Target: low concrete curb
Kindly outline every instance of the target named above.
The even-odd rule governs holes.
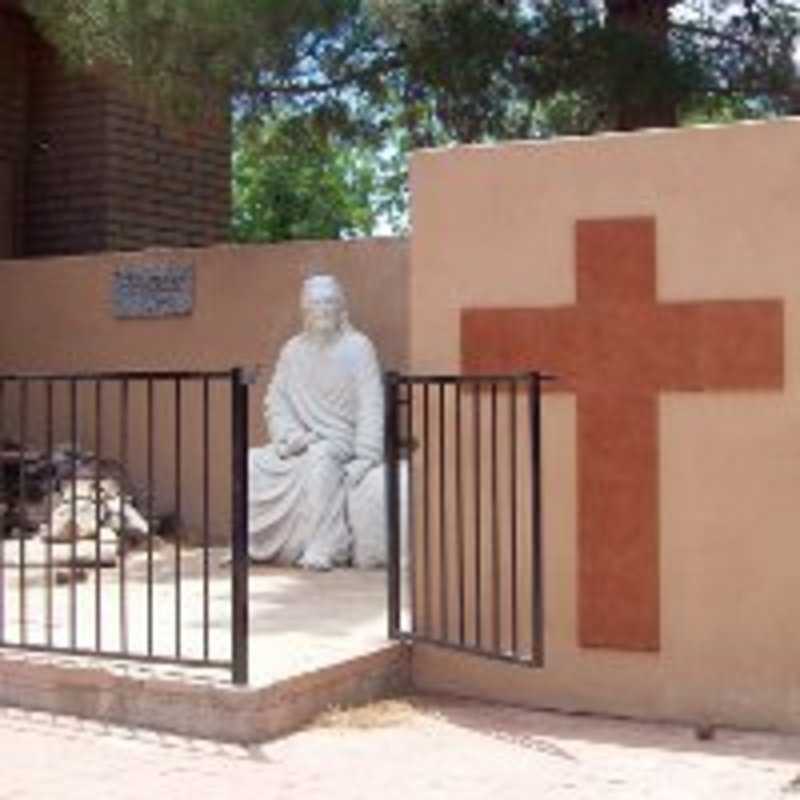
[[[193,675],[191,670],[161,670],[81,658],[44,656],[20,651],[0,650],[0,701],[2,705],[76,716],[122,725],[148,728],[182,735],[245,744],[263,741],[296,730],[330,707],[357,705],[404,692],[410,688],[410,647],[401,643],[392,643],[350,660],[262,687],[238,687]]]

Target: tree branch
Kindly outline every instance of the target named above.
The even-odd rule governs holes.
[[[672,31],[686,33],[691,35],[702,36],[731,44],[744,51],[748,51],[755,54],[763,54],[763,51],[755,45],[755,43],[746,39],[735,35],[731,33],[710,27],[687,22],[671,24]]]
[[[403,63],[398,57],[392,56],[362,69],[353,69],[335,78],[325,81],[306,81],[263,83],[259,81],[257,85],[258,90],[264,94],[295,95],[299,96],[317,94],[322,94],[357,84],[367,78],[385,72],[391,72],[402,67]],[[240,90],[246,90],[244,86],[240,86]]]

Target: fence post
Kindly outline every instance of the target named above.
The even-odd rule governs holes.
[[[234,684],[247,685],[249,668],[248,639],[249,635],[248,574],[249,561],[248,550],[248,523],[247,510],[248,488],[248,387],[242,368],[235,368],[231,374],[232,457],[232,676]]]
[[[535,667],[544,667],[544,605],[542,547],[542,493],[541,480],[542,458],[541,435],[541,396],[542,374],[533,371],[530,375],[529,390],[529,402],[532,472],[532,536],[533,625],[533,648],[532,659]]]
[[[399,468],[399,452],[397,414],[399,375],[395,372],[387,372],[384,381],[385,396],[384,403],[385,425],[384,429],[385,441],[386,514],[387,532],[388,626],[388,635],[390,639],[398,637],[400,632],[400,563]]]

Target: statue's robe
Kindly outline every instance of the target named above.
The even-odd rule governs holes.
[[[283,347],[265,399],[265,413],[271,444],[249,450],[249,550],[252,560],[324,568],[349,563],[352,537],[346,519],[345,465],[354,458],[365,459],[376,465],[383,461],[383,393],[380,369],[372,344],[364,335],[347,326],[330,341],[321,341],[304,333],[294,337]],[[275,444],[298,432],[313,434],[314,440],[303,453],[281,458]]]

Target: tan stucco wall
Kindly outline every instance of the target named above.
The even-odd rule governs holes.
[[[414,680],[420,687],[451,690],[528,705],[800,730],[800,593],[798,589],[800,502],[797,485],[800,452],[800,230],[796,217],[800,198],[800,120],[779,122],[421,152],[412,162],[413,229],[410,288],[410,358],[413,371],[448,372],[460,369],[459,314],[463,307],[544,307],[575,302],[575,220],[653,215],[657,221],[658,297],[660,301],[779,299],[785,304],[785,391],[661,394],[659,410],[661,652],[630,653],[578,648],[576,637],[576,411],[572,395],[549,395],[544,402],[544,530],[546,590],[546,667],[540,672],[428,647],[414,648]]]
[[[267,246],[220,246],[204,249],[172,250],[156,249],[135,253],[0,262],[0,372],[88,372],[102,370],[225,370],[232,367],[262,365],[261,378],[250,393],[251,445],[265,441],[261,399],[281,344],[300,328],[298,301],[302,279],[314,267],[324,267],[340,278],[347,292],[351,322],[373,338],[384,368],[403,369],[407,359],[407,242],[388,238],[347,242],[314,242]],[[113,270],[120,265],[193,264],[195,269],[195,306],[191,316],[146,320],[115,320],[111,300]],[[216,392],[211,422],[212,512],[215,538],[224,538],[229,506],[229,409],[227,391]],[[201,504],[199,388],[184,388],[184,516],[191,530],[197,530]],[[164,384],[156,387],[156,476],[158,512],[169,512],[173,503],[173,388]],[[131,388],[131,461],[139,486],[145,481],[144,388],[140,385]],[[92,388],[82,402],[81,442],[92,445]],[[42,385],[32,388],[31,428],[40,425],[43,412]],[[110,419],[104,437],[112,457],[119,437],[115,421]],[[111,388],[104,403],[107,416],[117,416],[118,394]],[[63,420],[54,441],[64,441],[70,433]],[[13,407],[13,388],[8,386],[8,414]],[[17,420],[7,420],[7,431],[13,429]],[[66,392],[55,405],[67,403]]]

